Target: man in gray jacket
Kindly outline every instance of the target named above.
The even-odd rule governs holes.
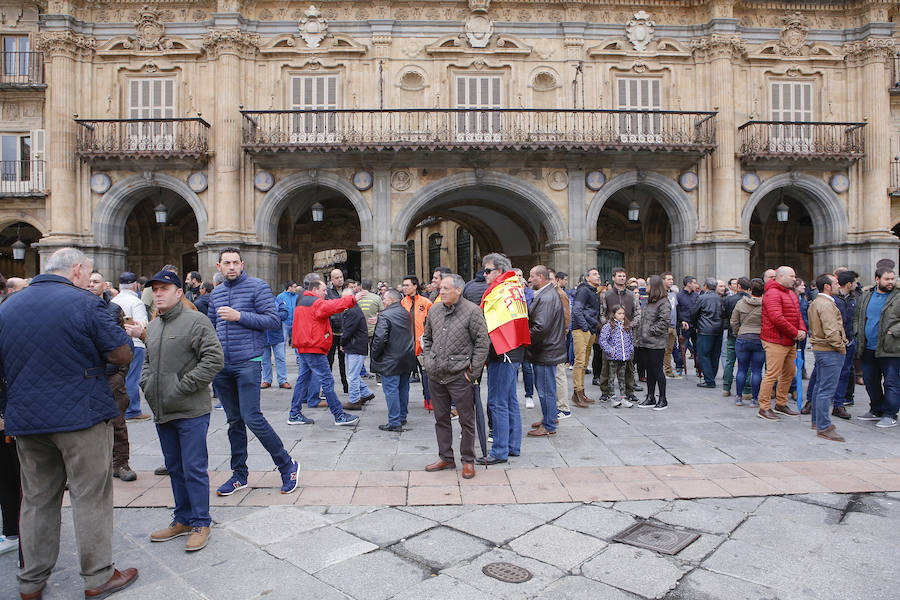
[[[160,317],[150,322],[147,331],[145,362],[140,383],[154,417],[166,468],[169,472],[175,504],[174,519],[168,527],[151,534],[151,542],[162,542],[187,534],[186,551],[196,551],[206,546],[210,531],[208,459],[206,440],[211,410],[210,384],[215,376],[224,366],[224,354],[216,333],[207,316],[196,311],[186,310],[181,302],[183,292],[181,279],[172,271],[162,271],[151,279],[154,304]]]

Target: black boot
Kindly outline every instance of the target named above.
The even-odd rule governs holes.
[[[657,401],[655,407],[654,405],[653,410],[664,410],[669,406],[665,397],[660,397]]]
[[[636,405],[640,408],[645,408],[652,407],[656,406],[657,402],[656,398],[651,396],[647,396],[644,400]]]

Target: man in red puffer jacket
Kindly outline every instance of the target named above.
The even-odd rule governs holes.
[[[798,297],[792,290],[796,277],[793,268],[782,266],[777,269],[775,278],[766,283],[762,309],[762,327],[760,336],[766,355],[766,372],[759,391],[759,418],[771,420],[780,420],[778,413],[794,416],[800,414],[787,404],[787,395],[796,371],[794,360],[796,356],[798,342],[805,343],[807,331],[800,312]],[[770,402],[773,385],[777,382],[776,403],[773,411]]]

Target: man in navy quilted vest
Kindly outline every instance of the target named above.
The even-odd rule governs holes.
[[[226,496],[247,487],[248,473],[247,428],[251,431],[269,453],[282,476],[282,493],[289,494],[297,488],[299,466],[286,451],[280,438],[263,415],[260,408],[261,360],[266,345],[265,332],[272,329],[280,329],[281,323],[273,293],[267,282],[244,274],[244,263],[238,248],[226,248],[220,251],[217,268],[224,277],[224,283],[216,287],[210,295],[208,314],[214,325],[224,352],[225,366],[216,376],[213,383],[227,417],[231,454],[232,477],[216,490],[219,496]]]
[[[6,435],[16,436],[20,463],[23,495],[20,520],[21,544],[24,566],[18,572],[21,599],[39,599],[58,557],[62,499],[67,479],[69,491],[86,598],[105,597],[128,586],[138,575],[137,569],[115,570],[112,558],[113,506],[112,468],[113,427],[110,421],[120,415],[105,375],[106,364],[129,365],[133,355],[133,345],[127,333],[114,321],[104,302],[87,290],[93,262],[77,248],[62,248],[49,257],[43,273],[34,278],[30,286],[12,296],[0,306],[0,378],[5,378],[5,386],[0,386],[0,412],[5,420]]]

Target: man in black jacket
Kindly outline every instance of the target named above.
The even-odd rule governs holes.
[[[584,275],[584,281],[577,287],[573,303],[572,314],[572,329],[574,353],[573,382],[573,392],[572,403],[581,408],[586,408],[595,401],[585,395],[584,388],[584,375],[592,347],[598,333],[600,298],[596,291],[600,281],[600,274],[596,268],[591,268]]]
[[[734,367],[736,359],[736,336],[737,332],[731,330],[729,324],[735,306],[741,298],[749,296],[750,282],[749,278],[745,277],[741,277],[736,279],[737,292],[724,299],[722,318],[723,327],[727,330],[726,353],[726,359],[723,374],[723,396],[727,397],[731,395],[731,389],[734,377]],[[736,390],[737,395],[741,394],[742,390]]]
[[[466,284],[463,290],[463,297],[479,306],[486,290],[488,289],[489,285],[486,280],[485,272],[483,268],[477,272],[472,280],[467,283]]]
[[[365,403],[374,398],[373,394],[362,379],[362,372],[365,360],[368,354],[368,325],[365,315],[358,304],[355,304],[341,314],[342,322],[341,350],[345,354],[346,371],[349,387],[349,402],[343,405],[344,410],[360,410]],[[356,294],[348,287],[343,292],[342,296],[352,296]]]
[[[341,350],[342,322],[342,318],[341,314],[336,314],[331,317],[332,337],[332,345],[327,355],[329,368],[332,369],[336,351],[338,356],[340,377],[345,395],[349,390],[346,369],[346,360],[344,351]],[[334,268],[330,275],[330,282],[327,287],[325,300],[337,299],[341,297],[345,288],[344,281],[344,273],[340,268]]]
[[[534,366],[535,382],[540,400],[543,416],[542,421],[535,423],[528,435],[533,437],[550,436],[556,433],[557,410],[556,399],[556,365],[563,363],[567,355],[564,312],[561,300],[550,280],[549,269],[541,264],[531,269],[529,279],[530,286],[536,291],[529,310],[529,328],[532,342],[525,352],[528,359]]]
[[[700,296],[692,314],[692,323],[697,332],[696,356],[701,365],[704,381],[697,384],[698,387],[715,388],[715,377],[718,370],[722,342],[724,301],[725,285],[724,281],[707,278],[704,287],[704,291]]]
[[[692,316],[699,297],[699,289],[696,277],[686,275],[683,280],[683,286],[676,296],[676,313],[678,324],[678,334],[683,360],[684,373],[687,374],[686,352],[689,350],[693,355],[697,376],[702,376],[699,360],[696,355],[696,344],[697,334],[695,329],[691,326]]]
[[[406,420],[408,408],[410,372],[415,368],[416,362],[413,319],[401,304],[402,294],[394,289],[387,289],[383,298],[385,309],[378,314],[371,349],[370,371],[381,375],[382,386],[388,409],[388,423],[378,426],[383,431],[401,432]]]

